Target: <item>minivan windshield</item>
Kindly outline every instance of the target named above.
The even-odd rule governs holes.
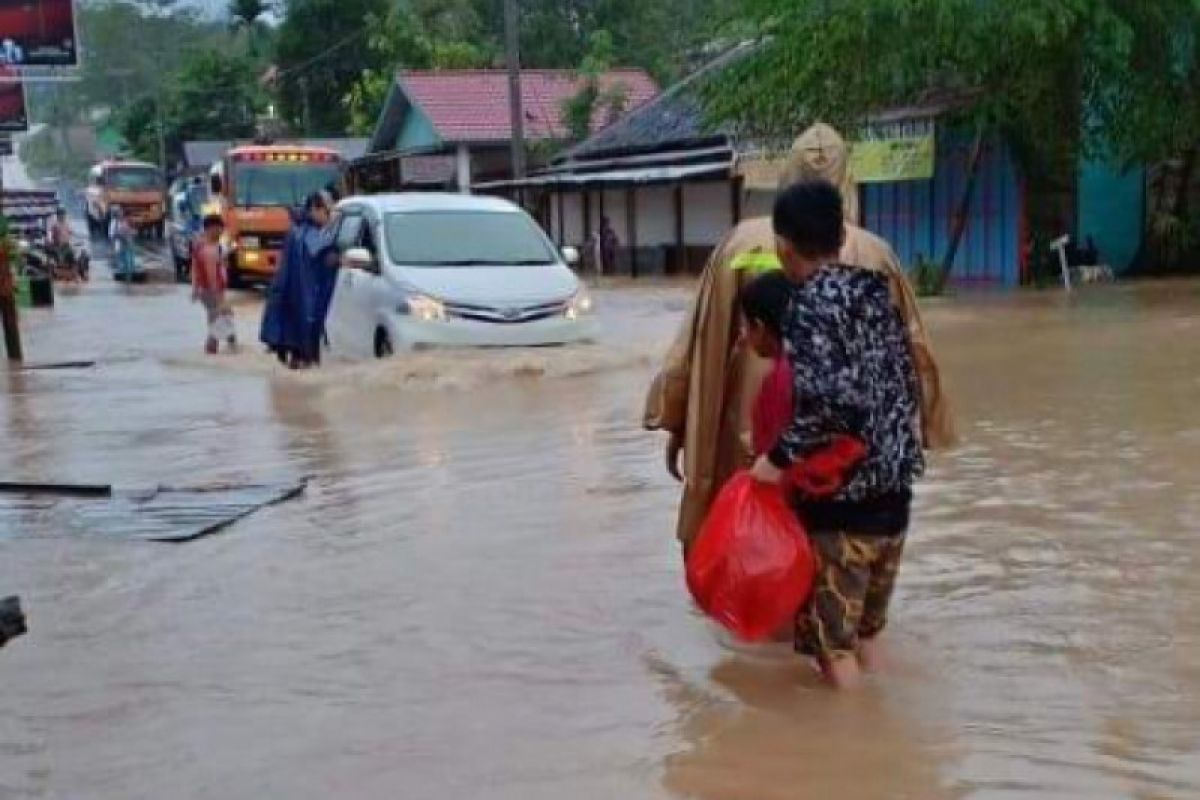
[[[460,211],[425,211],[386,214],[384,224],[388,253],[392,261],[399,265],[424,267],[485,266],[534,266],[555,264],[557,260],[554,252],[534,222],[524,213],[464,210]]]

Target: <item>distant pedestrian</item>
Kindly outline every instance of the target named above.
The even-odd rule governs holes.
[[[602,217],[599,235],[599,261],[601,274],[613,274],[616,268],[617,252],[620,246],[620,240],[612,226],[609,217]]]
[[[134,239],[137,233],[120,207],[113,207],[109,227],[109,238],[115,261],[114,270],[115,275],[131,280],[136,270],[136,263],[134,251]]]
[[[204,217],[201,236],[192,244],[191,264],[192,292],[193,301],[201,303],[206,313],[207,333],[204,351],[211,355],[218,353],[221,340],[226,341],[231,351],[237,348],[236,334],[232,309],[227,303],[226,294],[228,283],[224,262],[221,240],[224,229],[222,217],[214,214]]]

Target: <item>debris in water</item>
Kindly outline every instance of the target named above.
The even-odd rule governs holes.
[[[21,534],[20,525],[35,516],[39,521],[38,527],[78,535],[97,535],[160,542],[183,543],[217,533],[258,510],[296,497],[306,489],[307,479],[285,483],[240,486],[228,485],[184,488],[152,487],[141,489],[118,489],[105,485],[88,485],[0,482],[0,536]]]
[[[4,646],[10,640],[27,633],[26,619],[22,610],[19,597],[13,596],[0,600],[0,647]]]

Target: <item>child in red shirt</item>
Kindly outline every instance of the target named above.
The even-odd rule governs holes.
[[[222,255],[221,237],[223,230],[223,219],[216,214],[205,217],[201,236],[193,243],[191,272],[193,288],[193,300],[201,302],[205,309],[208,328],[205,350],[207,354],[217,354],[221,339],[226,339],[231,350],[237,349],[232,310],[226,301],[227,278]]]

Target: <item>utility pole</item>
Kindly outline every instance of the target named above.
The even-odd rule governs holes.
[[[155,98],[156,111],[158,156],[158,160],[160,169],[164,178],[168,175],[165,136],[165,125],[163,111],[162,81],[161,78],[156,83],[156,100]]]
[[[301,91],[302,107],[302,116],[303,134],[306,138],[311,135],[311,110],[307,76],[302,75],[298,79],[299,86]]]
[[[513,178],[519,180],[526,176],[526,158],[520,79],[519,33],[519,20],[517,0],[504,0],[506,55],[508,75],[511,127],[512,133],[512,166]]]
[[[7,356],[10,361],[19,362],[23,361],[23,352],[20,337],[13,276],[11,266],[8,261],[8,249],[6,240],[8,235],[8,220],[3,210],[2,199],[4,195],[3,178],[3,161],[8,157],[0,155],[0,227],[4,235],[0,240],[0,320],[2,324]]]

